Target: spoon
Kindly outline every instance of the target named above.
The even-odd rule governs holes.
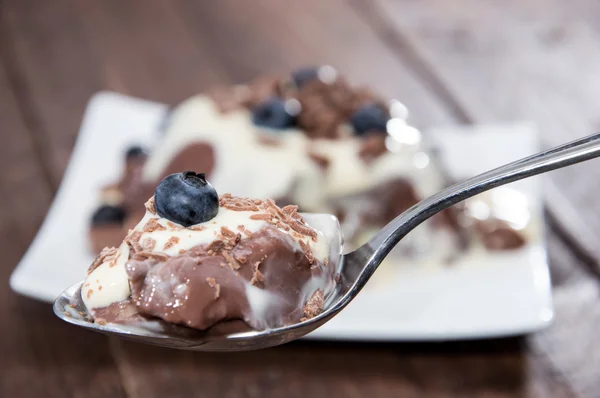
[[[366,243],[354,251],[342,256],[342,238],[337,219],[330,215],[306,214],[305,218],[309,224],[319,229],[323,228],[331,232],[331,244],[335,253],[333,257],[341,259],[340,270],[341,278],[337,288],[328,299],[321,314],[306,321],[273,329],[229,334],[204,332],[157,322],[142,327],[109,324],[101,325],[93,323],[81,299],[80,289],[83,282],[79,282],[62,293],[55,301],[53,308],[56,315],[67,322],[95,331],[139,342],[173,348],[202,351],[236,351],[260,349],[279,345],[299,338],[321,326],[341,311],[362,289],[386,256],[403,237],[420,224],[435,214],[457,203],[483,192],[502,185],[552,170],[561,168],[600,156],[600,132],[592,135],[505,165],[449,187],[411,207],[388,224]]]

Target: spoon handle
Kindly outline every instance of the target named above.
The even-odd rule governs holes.
[[[483,192],[502,185],[532,176],[571,165],[600,156],[600,133],[591,135],[502,166],[451,186],[429,197],[413,206],[392,221],[378,232],[372,239],[356,250],[353,254],[370,257],[369,266],[373,271],[392,249],[403,237],[417,226],[435,214],[457,203]]]

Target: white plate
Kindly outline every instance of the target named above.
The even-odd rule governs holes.
[[[547,326],[553,317],[550,281],[541,229],[527,247],[514,251],[487,255],[476,262],[467,260],[453,266],[398,267],[377,271],[386,275],[386,283],[368,287],[338,316],[308,337],[317,338],[368,340],[442,340],[512,335],[533,331]],[[76,146],[59,191],[41,228],[29,249],[11,276],[10,285],[17,292],[49,303],[65,288],[82,279],[92,259],[88,243],[88,220],[95,206],[99,188],[114,179],[121,171],[123,152],[130,144],[141,143],[152,144],[157,138],[157,128],[166,111],[167,106],[103,91],[92,98],[85,114]],[[475,174],[535,152],[538,146],[534,127],[527,124],[440,129],[429,132],[440,146],[442,155],[452,174],[463,177]],[[513,186],[532,199],[536,220],[542,225],[541,204],[537,179],[530,179]]]

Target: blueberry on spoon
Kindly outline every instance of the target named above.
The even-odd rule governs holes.
[[[158,214],[162,217],[186,227],[208,221],[215,217],[219,210],[219,200],[217,192],[206,179],[204,173],[198,174],[192,171],[186,171],[182,173],[172,174],[166,177],[160,182],[155,191],[155,207]]]

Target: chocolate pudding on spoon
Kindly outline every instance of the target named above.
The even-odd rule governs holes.
[[[325,299],[335,288],[337,259],[330,261],[329,245],[326,237],[307,223],[292,205],[280,208],[270,199],[253,199],[236,197],[226,194],[220,196],[203,175],[189,172],[168,175],[158,186],[153,197],[146,202],[146,213],[118,248],[105,248],[91,266],[81,290],[82,300],[97,324],[140,324],[154,319],[203,331],[233,321],[243,322],[249,329],[262,330],[291,324],[314,317],[321,312]]]

